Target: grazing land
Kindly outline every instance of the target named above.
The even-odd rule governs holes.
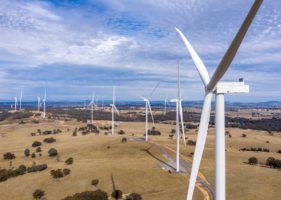
[[[171,159],[175,157],[175,138],[171,132],[175,127],[173,121],[169,120],[164,122],[159,120],[155,124],[155,128],[162,135],[149,136],[150,142],[146,143],[142,140],[146,124],[141,119],[132,121],[119,121],[115,130],[115,136],[110,136],[111,131],[99,127],[108,127],[112,124],[108,119],[95,121],[98,131],[83,134],[77,130],[77,136],[73,136],[74,129],[87,126],[86,122],[58,113],[50,115],[49,119],[41,119],[40,116],[30,115],[14,118],[7,118],[0,122],[0,169],[16,169],[22,164],[28,167],[47,163],[47,169],[10,178],[0,183],[1,198],[10,200],[23,199],[32,199],[32,193],[37,189],[45,190],[45,197],[49,200],[57,200],[82,191],[100,189],[106,192],[110,198],[113,188],[123,191],[123,197],[130,193],[138,193],[146,200],[156,200],[185,199],[187,188],[190,168],[185,169],[182,173],[177,174],[172,170],[174,163]],[[254,199],[258,200],[271,199],[281,199],[281,173],[280,169],[267,166],[266,161],[269,156],[281,160],[281,154],[276,152],[281,149],[281,132],[244,129],[229,126],[226,130],[227,180],[227,199]],[[214,185],[214,130],[211,124],[199,174],[205,184],[209,184],[211,189]],[[196,126],[186,130],[187,141],[189,145],[185,146],[181,140],[181,159],[190,165],[192,161],[192,154],[196,140]],[[195,195],[196,200],[213,198],[205,188],[197,184]],[[70,174],[61,178],[53,178],[50,173],[54,169],[70,169]],[[253,148],[267,148],[270,152],[250,151],[241,151],[242,148]],[[3,159],[3,155],[8,152],[14,154],[16,158],[10,160]],[[48,152],[50,148],[55,148],[59,154],[50,158]],[[41,152],[36,152],[37,147],[31,147],[35,140],[41,143]],[[258,159],[258,163],[254,165],[248,164],[248,159],[253,156]],[[36,157],[25,156],[24,149],[30,149],[30,154],[34,153]],[[55,134],[43,134],[47,130],[58,130],[62,131]],[[64,161],[72,156],[74,162],[68,166]],[[55,142],[45,143],[44,139],[54,137]],[[94,186],[91,183],[93,179],[98,179],[98,185]],[[126,110],[122,110],[120,115],[129,116]],[[199,122],[189,120],[190,123],[195,125]],[[126,141],[122,140],[125,136]],[[39,135],[38,128],[41,132]]]

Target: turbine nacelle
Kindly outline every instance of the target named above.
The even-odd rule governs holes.
[[[216,87],[215,93],[220,94],[237,93],[249,93],[249,85],[247,85],[243,82],[219,82]]]

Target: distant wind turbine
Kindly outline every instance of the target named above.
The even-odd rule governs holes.
[[[43,118],[47,117],[46,116],[46,100],[47,96],[46,91],[46,87],[45,90],[44,97],[42,101],[43,101]]]
[[[210,78],[206,67],[203,62],[182,32],[178,28],[177,30],[189,52],[205,87],[205,96],[202,110],[198,132],[197,141],[195,149],[190,178],[187,196],[187,200],[192,200],[194,189],[206,140],[210,116],[212,96],[215,92],[216,98],[215,134],[215,200],[225,200],[226,193],[225,184],[226,183],[225,178],[225,104],[224,95],[227,93],[234,93],[249,92],[249,86],[244,84],[244,82],[233,82],[227,83],[223,82],[219,82],[229,67],[237,52],[239,47],[263,1],[264,0],[255,0],[255,1],[239,30],[218,66],[212,77]]]
[[[92,98],[92,99],[90,103],[91,109],[91,124],[93,124],[93,115],[95,103],[95,94],[93,91]]]
[[[114,121],[114,113],[117,112],[118,116],[120,114],[116,106],[115,105],[115,86],[113,87],[113,91],[112,104],[109,105],[112,107],[112,135],[114,135],[114,130],[115,126]]]
[[[23,109],[22,108],[22,89],[20,94],[19,101],[19,106],[20,106],[19,110]]]
[[[155,126],[154,121],[154,119],[150,103],[150,99],[155,91],[159,85],[159,82],[158,82],[152,91],[149,97],[150,98],[142,97],[144,96],[139,96],[145,103],[146,113],[146,117],[145,121],[146,119],[145,130],[145,140],[147,143],[148,139],[148,113],[149,111],[152,119],[153,125],[154,126]]]
[[[17,111],[17,106],[18,102],[17,93],[14,99],[14,110]]]
[[[185,137],[185,133],[183,117],[182,102],[181,96],[180,79],[180,75],[179,64],[178,67],[177,84],[177,99],[172,99],[171,102],[175,102],[176,104],[176,172],[179,172],[180,170],[180,156],[179,158],[180,152],[180,125],[179,118],[181,121],[182,135],[185,146],[186,144]]]
[[[37,111],[39,114],[41,105],[41,100],[40,96],[37,96]]]

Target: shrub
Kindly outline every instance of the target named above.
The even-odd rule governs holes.
[[[31,167],[28,167],[26,171],[29,173],[35,172],[42,171],[46,169],[47,169],[47,164],[38,164],[40,165],[35,165]]]
[[[161,135],[161,132],[155,129],[155,127],[152,127],[152,130],[148,130],[148,135]]]
[[[117,133],[120,135],[124,135],[126,133],[122,130],[121,130]]]
[[[77,129],[76,127],[72,134],[72,136],[77,136]]]
[[[32,144],[32,147],[37,147],[42,145],[42,143],[38,141],[34,141]]]
[[[57,178],[61,178],[65,175],[64,174],[61,169],[56,169],[58,170],[51,170],[51,172],[50,173],[52,177],[56,179]]]
[[[18,168],[19,173],[20,171],[20,175],[24,174],[27,170],[27,167],[26,166],[22,164],[22,166],[21,164]]]
[[[55,141],[57,140],[52,137],[48,138],[46,138],[42,141],[45,143],[52,143],[57,142]]]
[[[108,197],[107,193],[101,190],[98,190],[94,191],[87,191],[79,193],[74,194],[73,196],[69,196],[63,199],[64,200],[108,200]]]
[[[91,185],[97,186],[99,184],[99,180],[98,179],[94,179],[91,181]]]
[[[281,150],[279,150],[276,152],[281,154]]]
[[[191,146],[195,146],[196,145],[196,141],[190,140],[188,140],[187,144]]]
[[[126,198],[126,200],[142,200],[142,198],[140,194],[134,193],[129,194]]]
[[[63,169],[63,173],[65,177],[66,176],[70,174],[71,170],[67,168]]]
[[[246,134],[242,134],[241,137],[246,138],[248,136]]]
[[[127,142],[127,138],[125,137],[123,137],[121,141],[123,143]]]
[[[4,154],[3,157],[5,160],[11,160],[16,158],[14,154],[10,152],[8,152]]]
[[[42,190],[38,189],[34,191],[33,194],[33,198],[36,199],[41,199],[45,194],[46,193]]]
[[[48,153],[50,157],[53,157],[58,155],[58,151],[54,148],[50,148],[52,149],[49,149]]]
[[[122,191],[120,190],[114,190],[111,195],[113,198],[118,199],[122,198]]]
[[[256,165],[258,163],[258,159],[255,157],[251,157],[248,159],[248,163],[251,165]]]
[[[35,152],[34,154],[33,152],[31,155],[32,158],[35,158],[36,156]]]
[[[266,161],[266,165],[270,166],[271,167],[275,167],[275,158],[271,157],[268,157]]]
[[[30,133],[31,136],[36,136],[36,133],[32,133],[34,132]]]
[[[42,152],[42,151],[41,147],[37,147],[36,150],[37,153]]]
[[[8,172],[8,170],[4,169],[0,169],[0,182],[6,181],[9,177]]]
[[[29,149],[25,149],[24,151],[24,155],[27,157],[30,156],[30,150]]]
[[[65,161],[66,164],[69,165],[73,164],[74,159],[71,157],[66,160]]]

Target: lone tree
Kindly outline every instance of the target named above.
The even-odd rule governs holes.
[[[33,198],[39,200],[45,195],[45,192],[42,190],[38,189],[34,191],[33,194]]]
[[[248,163],[251,165],[256,165],[258,163],[258,159],[255,157],[251,157],[248,159]]]
[[[10,152],[8,152],[4,154],[3,157],[5,160],[11,160],[16,158],[14,154]]]
[[[29,149],[25,149],[24,151],[24,155],[27,157],[30,156],[30,150]]]
[[[50,157],[53,157],[58,155],[58,151],[54,148],[50,148],[52,149],[49,149],[48,153]]]

